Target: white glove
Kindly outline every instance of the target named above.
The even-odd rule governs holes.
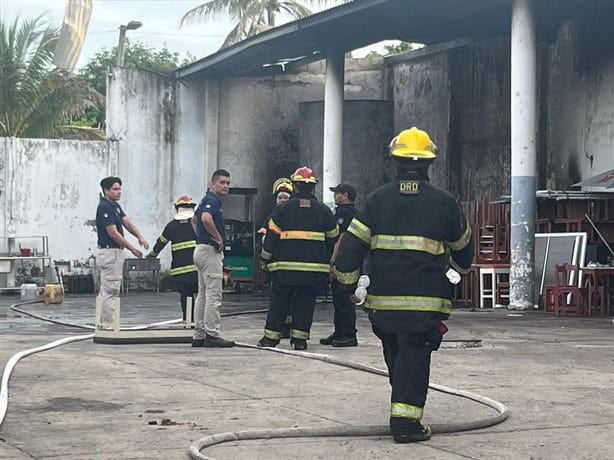
[[[459,273],[455,270],[451,268],[450,267],[446,273],[446,276],[451,284],[455,285],[459,283],[461,281],[461,277]]]
[[[366,299],[367,295],[367,288],[370,284],[370,279],[368,275],[361,275],[358,282],[357,287],[354,294],[360,301],[355,305],[362,305]]]

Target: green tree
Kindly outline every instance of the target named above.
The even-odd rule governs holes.
[[[52,60],[60,30],[50,24],[42,17],[34,19],[23,19],[17,18],[10,25],[0,18],[0,136],[33,137],[53,137],[57,128],[72,118],[82,116],[87,108],[102,106],[104,99],[99,93],[89,87],[84,79],[70,73],[52,68]]]
[[[387,52],[386,56],[389,56],[402,53],[408,51],[413,50],[414,48],[414,44],[409,42],[405,42],[403,41],[398,44],[392,45],[388,45],[384,46]]]
[[[179,53],[169,51],[166,46],[161,49],[154,49],[138,41],[133,43],[127,43],[125,47],[124,64],[127,68],[133,66],[165,72],[171,72],[180,66],[192,62],[187,59],[180,60]],[[96,53],[80,71],[80,75],[97,91],[102,94],[106,94],[106,83],[108,68],[116,65],[117,47],[110,49],[103,49]],[[105,120],[105,112],[103,107],[88,110],[86,116],[75,123],[83,125],[102,125]]]
[[[260,0],[210,0],[190,10],[182,17],[181,25],[201,21],[210,21],[225,17],[229,17],[235,24],[223,43],[221,48],[225,48],[246,38],[276,25],[276,17],[280,12],[285,12],[295,19],[305,18],[313,13],[306,5],[330,5],[342,3],[347,3],[352,0],[304,0],[300,1]]]

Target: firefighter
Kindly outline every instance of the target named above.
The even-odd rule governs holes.
[[[279,343],[286,318],[292,315],[292,327],[290,331],[291,344],[295,350],[306,350],[319,286],[328,277],[331,254],[339,231],[333,215],[329,208],[317,201],[313,194],[317,179],[309,167],[301,167],[296,170],[291,179],[296,194],[285,204],[276,208],[269,222],[261,256],[272,276],[272,290],[271,305],[267,317],[264,336],[257,344],[263,347],[274,347]]]
[[[198,279],[197,270],[193,260],[193,253],[196,245],[195,236],[191,221],[196,203],[190,195],[184,194],[179,197],[175,203],[176,216],[167,224],[147,257],[157,257],[170,240],[171,244],[172,258],[170,273],[173,277],[177,291],[180,293],[181,307],[184,321],[186,318],[186,305],[188,296],[192,298],[192,303],[194,307],[194,298],[198,291]],[[192,310],[192,321],[194,312]]]
[[[290,179],[285,177],[283,177],[276,180],[273,184],[272,190],[275,207],[277,207],[286,202],[290,199],[294,191],[294,187]],[[286,339],[290,337],[290,329],[292,321],[292,317],[290,315],[286,318],[282,333],[281,338]],[[271,213],[265,220],[262,227],[259,229],[258,233],[262,234],[262,242],[264,245],[268,224],[273,214]],[[274,294],[271,291],[271,302]]]
[[[275,181],[272,188],[273,198],[275,202],[275,207],[279,206],[289,200],[294,192],[294,187],[290,179],[285,177],[281,177]],[[264,238],[266,234],[268,226],[268,223],[271,218],[273,214],[271,213],[265,220],[262,227],[257,232],[263,235],[262,240],[264,243]]]
[[[431,428],[420,424],[428,390],[431,352],[438,349],[444,334],[447,330],[443,322],[451,313],[452,287],[445,276],[449,266],[461,272],[466,272],[471,266],[473,251],[471,229],[455,199],[447,193],[436,188],[429,183],[428,170],[437,155],[436,147],[427,133],[416,128],[403,131],[390,142],[390,155],[397,169],[397,179],[376,189],[367,199],[365,208],[353,219],[341,244],[335,262],[338,281],[351,293],[359,277],[362,260],[369,253],[370,284],[365,305],[374,332],[381,341],[392,388],[390,426],[394,441],[402,443],[428,440],[431,435]]]

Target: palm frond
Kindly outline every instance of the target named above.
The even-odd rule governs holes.
[[[58,28],[51,25],[42,17],[22,20],[18,18],[12,23],[7,25],[0,17],[0,136],[52,136],[55,127],[66,122],[72,116],[80,116],[87,107],[102,106],[104,98],[87,86],[83,80],[69,73],[51,70],[51,63],[59,32]]]
[[[285,11],[291,15],[294,19],[300,19],[311,15],[314,13],[310,9],[299,2],[295,1],[283,1],[279,3],[279,8]]]
[[[180,25],[190,24],[203,21],[214,21],[228,16],[231,20],[236,20],[240,18],[243,12],[254,0],[210,0],[189,10],[181,19]]]
[[[26,137],[54,137],[56,128],[72,118],[79,118],[89,107],[104,108],[104,97],[88,86],[84,79],[64,71],[56,70],[49,75],[47,92],[38,104],[38,110],[31,112],[24,121],[21,136]]]
[[[229,18],[234,24],[232,31],[228,34],[221,48],[225,48],[246,38],[255,35],[261,31],[262,27],[256,27],[266,25],[275,26],[275,15],[282,10],[290,14],[293,18],[298,19],[311,15],[312,11],[305,5],[317,5],[332,6],[353,1],[351,0],[309,0],[295,1],[289,0],[285,1],[275,0],[209,0],[187,12],[181,19],[181,25],[204,21],[210,21],[225,17]]]

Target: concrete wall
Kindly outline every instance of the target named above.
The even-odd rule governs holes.
[[[464,200],[473,200],[482,196],[497,197],[510,191],[511,166],[510,127],[511,112],[510,101],[510,44],[508,39],[492,39],[471,44],[451,51],[448,55],[448,64],[451,93],[450,108],[450,125],[447,163],[448,167],[449,190]]]
[[[342,174],[343,180],[352,183],[357,189],[356,205],[360,206],[370,192],[387,181],[390,177],[386,174],[389,168],[387,162],[388,145],[393,135],[393,105],[391,101],[362,100],[345,100],[344,109],[343,167]],[[300,163],[312,167],[318,178],[322,178],[323,165],[322,152],[324,102],[302,102],[299,107],[300,132],[299,136],[300,152]],[[317,196],[322,196],[322,181],[316,187]]]
[[[449,189],[448,170],[448,156],[452,154],[448,149],[448,137],[450,114],[450,100],[451,96],[449,80],[448,57],[447,51],[417,57],[394,65],[392,73],[392,83],[394,107],[394,134],[414,126],[429,133],[433,141],[439,148],[439,155],[431,169],[431,178],[434,184],[445,189]]]
[[[430,171],[434,183],[467,201],[483,196],[494,198],[510,193],[511,156],[510,143],[510,46],[508,37],[486,40],[451,43],[413,52],[387,60],[391,81],[391,91],[394,101],[394,132],[413,126],[427,130],[440,149],[440,155]],[[567,189],[571,184],[614,168],[614,47],[594,47],[590,24],[567,22],[561,25],[552,43],[541,42],[538,49],[538,188]]]
[[[231,185],[242,187],[257,187],[259,192],[256,198],[256,221],[260,222],[268,213],[272,205],[271,186],[276,178],[290,175],[299,165],[299,103],[307,101],[322,100],[324,96],[325,63],[320,61],[301,68],[296,72],[272,77],[233,79],[220,82],[218,157],[219,165],[231,171]],[[378,100],[382,98],[384,83],[383,59],[346,60],[345,99],[365,99]],[[243,204],[239,197],[228,197],[225,212],[228,217],[242,218]]]
[[[469,200],[484,196],[496,197],[509,192],[510,176],[510,86],[509,41],[504,38],[477,42],[464,40],[435,46],[412,52],[389,59],[394,101],[394,120],[395,132],[414,126],[427,130],[439,149],[438,157],[430,171],[431,180],[437,186],[447,190],[462,200]]]
[[[119,174],[124,181],[123,206],[149,241],[153,241],[166,221],[173,216],[172,202],[180,193],[191,193],[197,200],[204,194],[211,175],[216,168],[230,170],[232,187],[257,187],[259,191],[255,201],[255,220],[258,225],[271,208],[271,185],[277,177],[290,174],[298,167],[299,103],[324,98],[325,62],[316,62],[292,72],[269,77],[232,79],[219,81],[211,80],[176,81],[163,75],[139,69],[114,69],[108,80],[107,99],[107,135],[118,142],[119,158]],[[384,71],[382,57],[364,60],[346,60],[346,99],[381,99],[384,89]],[[243,219],[245,211],[243,197],[229,196],[224,201],[224,213],[227,218]],[[165,250],[162,261],[164,266],[168,265],[169,255]]]
[[[551,45],[549,59],[545,64],[549,70],[547,99],[549,128],[548,133],[548,184],[553,188],[563,189],[576,182],[614,168],[614,50],[612,46],[603,53],[593,57],[588,66],[586,55],[591,53],[591,47],[583,43],[592,39],[587,29],[572,21],[567,21],[559,28],[555,43]]]
[[[180,194],[189,193],[198,201],[206,189],[208,171],[211,167],[203,153],[205,149],[205,86],[203,82],[177,82],[163,75],[143,70],[127,68],[114,68],[107,82],[107,136],[117,142],[119,155],[118,174],[124,182],[121,203],[124,209],[152,245],[164,226],[174,215],[173,203]],[[170,266],[170,248],[161,254],[163,268]]]
[[[0,138],[0,162],[4,167],[6,188],[2,189],[3,201],[2,236],[22,236],[39,235],[48,237],[50,254],[54,260],[76,261],[76,265],[88,263],[88,259],[96,253],[97,243],[95,228],[95,213],[99,199],[99,179],[108,175],[117,174],[118,156],[117,143],[110,141],[92,141]],[[27,241],[16,241],[28,246]]]

